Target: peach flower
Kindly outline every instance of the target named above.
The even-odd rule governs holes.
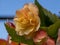
[[[16,31],[18,35],[23,36],[24,35],[28,35],[32,33],[33,32],[39,31],[38,30],[40,26],[40,19],[38,15],[39,10],[38,9],[36,5],[31,3],[29,4],[25,4],[23,8],[17,11],[16,10],[16,15],[14,19],[15,27],[16,27],[15,31]]]

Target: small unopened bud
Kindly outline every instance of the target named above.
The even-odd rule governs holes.
[[[6,22],[6,24],[12,28],[15,28],[15,25],[11,22]]]

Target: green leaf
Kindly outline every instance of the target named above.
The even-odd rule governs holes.
[[[42,30],[47,32],[48,27],[40,27],[41,30],[42,28]]]
[[[19,43],[21,42],[29,45],[34,45],[34,43],[32,39],[27,39],[23,36],[21,36],[17,35],[15,29],[11,28],[9,25],[5,24],[6,29],[9,34],[12,38],[11,40]]]
[[[44,8],[43,7],[43,11],[46,16],[48,16],[49,19],[54,23],[59,20],[59,18],[56,14],[52,14],[51,12]]]
[[[47,26],[47,27],[51,25],[57,21],[58,20],[60,19],[54,14],[53,14],[49,11],[42,7],[37,0],[35,0],[34,4],[35,2],[35,6],[36,4],[39,10],[39,14],[41,21],[41,26]]]
[[[53,24],[49,26],[47,32],[49,36],[56,40],[56,39],[58,36],[58,30],[60,27],[60,20],[58,21]]]
[[[35,6],[36,4],[39,10],[39,16],[41,20],[41,26],[46,26],[45,23],[46,16],[45,15],[42,10],[42,8],[38,2],[39,1],[35,0]]]

